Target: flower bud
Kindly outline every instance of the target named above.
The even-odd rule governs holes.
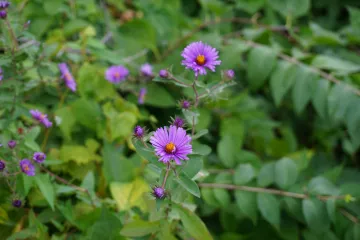
[[[167,70],[163,69],[159,71],[159,76],[162,78],[168,78],[169,75]]]
[[[225,75],[228,80],[232,80],[234,78],[235,74],[233,70],[231,69],[225,71]]]
[[[162,199],[166,197],[166,193],[164,188],[160,187],[154,187],[153,190],[152,195],[157,199]]]
[[[134,136],[139,139],[142,139],[144,136],[145,132],[144,128],[143,128],[140,126],[136,126],[134,129]]]
[[[10,140],[8,143],[8,147],[12,149],[15,148],[17,144],[15,140]]]
[[[3,171],[5,169],[6,165],[4,161],[2,160],[0,160],[0,171]]]
[[[17,208],[20,208],[22,205],[22,201],[19,199],[15,199],[12,201],[12,205]]]
[[[46,160],[46,155],[44,153],[40,152],[35,152],[33,156],[33,160],[38,163],[40,163],[44,162],[45,158]]]

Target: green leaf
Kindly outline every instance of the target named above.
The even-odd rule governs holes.
[[[310,23],[310,28],[312,32],[312,36],[313,38],[314,44],[319,44],[338,45],[342,45],[345,43],[344,42],[340,37],[340,35],[333,32],[329,31],[314,23]]]
[[[314,106],[315,109],[320,116],[321,118],[325,119],[327,115],[327,98],[330,87],[330,82],[324,79],[320,79],[316,82],[314,91],[313,93],[312,102]]]
[[[60,11],[62,6],[63,0],[51,0],[53,1],[48,1],[44,2],[44,4],[43,6],[46,13],[50,15],[54,15]]]
[[[157,84],[150,84],[148,85],[147,86],[147,93],[145,97],[145,104],[146,104],[158,107],[162,107],[166,108],[168,107],[172,107],[176,105],[176,102],[170,93],[164,88],[161,85]]]
[[[189,178],[193,178],[203,167],[203,157],[201,156],[197,156],[191,155],[190,154],[188,162],[187,160],[186,163],[182,171],[184,171]]]
[[[260,171],[257,180],[257,184],[261,187],[265,187],[270,185],[274,183],[275,181],[275,164],[273,163],[268,163],[263,166]]]
[[[59,125],[59,127],[65,138],[70,140],[71,138],[71,133],[76,123],[76,119],[70,107],[63,107],[63,108],[56,110],[55,115],[61,119],[61,121]]]
[[[313,60],[311,64],[312,66],[323,69],[329,70],[333,70],[343,74],[347,74],[358,71],[360,70],[360,65],[353,63],[349,61],[338,58],[334,56],[321,55],[317,55]]]
[[[272,74],[270,81],[270,88],[276,105],[279,106],[283,98],[286,94],[293,84],[295,80],[298,75],[298,71],[299,67],[287,62],[279,62],[275,70]]]
[[[174,203],[173,204],[175,209],[176,209],[180,216],[181,221],[184,226],[185,229],[194,239],[199,240],[211,240],[213,239],[208,230],[206,226],[198,216],[194,213],[178,204]]]
[[[200,191],[198,185],[190,178],[185,174],[187,173],[181,172],[176,180],[182,187],[190,193],[199,198],[200,198]]]
[[[298,17],[306,14],[308,11],[310,7],[310,0],[269,0],[269,2],[270,6],[276,10],[282,15],[285,17],[289,16],[294,17]]]
[[[264,6],[266,1],[264,0],[243,0],[241,1],[237,1],[236,4],[236,8],[242,9],[243,10],[251,14],[253,14],[258,11],[258,10]]]
[[[283,189],[287,189],[288,188],[296,182],[298,174],[297,166],[294,162],[294,161],[288,158],[283,158],[275,163],[275,181],[278,186]]]
[[[92,130],[96,131],[97,127],[97,122],[100,120],[101,116],[101,111],[100,107],[96,102],[82,98],[79,99],[72,103],[72,112],[74,115],[78,123]]]
[[[277,61],[277,57],[276,53],[273,49],[266,47],[256,47],[251,50],[248,57],[248,78],[250,86],[254,90],[258,89],[264,85],[265,81],[269,76],[272,71],[276,65]]]
[[[326,202],[326,207],[328,215],[331,221],[335,224],[336,224],[336,199],[328,199]]]
[[[346,111],[348,107],[351,103],[354,98],[356,99],[357,98],[345,84],[340,83],[333,86],[328,96],[328,110],[329,116],[331,121],[335,123],[340,123],[344,118],[346,114]]]
[[[224,208],[228,207],[231,202],[231,197],[228,191],[224,189],[217,188],[213,190],[215,199],[216,199],[219,204]]]
[[[348,10],[350,14],[350,20],[351,26],[353,30],[356,34],[360,36],[360,9],[352,7],[348,7]]]
[[[120,230],[122,226],[121,221],[118,217],[103,206],[100,218],[89,228],[87,232],[88,234],[86,239],[91,240],[95,240],[102,239],[104,236],[104,232],[106,232],[106,236],[110,239],[123,239],[121,238],[120,237]]]
[[[313,72],[311,72],[308,68],[302,67],[301,68],[301,69],[293,87],[292,92],[292,97],[294,104],[295,111],[299,114],[303,111],[306,106],[306,105],[310,100],[311,96],[313,96],[313,86],[315,78],[316,77]]]
[[[236,155],[238,148],[238,147],[234,145],[233,137],[231,135],[227,135],[223,137],[222,137],[220,141],[218,143],[217,149],[218,155],[220,159],[225,166],[230,168],[234,167],[234,166],[236,162]]]
[[[39,174],[34,177],[35,179],[35,181],[41,192],[49,204],[53,211],[55,210],[55,191],[53,185],[50,180],[49,175],[45,174]]]
[[[327,179],[323,177],[315,177],[309,182],[308,187],[308,191],[313,194],[326,195],[335,195],[339,194],[339,191],[334,184]]]
[[[235,196],[236,202],[239,208],[244,215],[251,219],[254,224],[256,223],[257,219],[257,210],[256,193],[237,190],[235,192]]]
[[[242,185],[247,183],[251,181],[251,180],[255,178],[256,174],[255,170],[251,164],[239,164],[235,170],[234,177],[234,183],[238,185]]]
[[[330,226],[330,223],[324,203],[317,199],[304,199],[302,204],[303,208],[303,213],[305,217],[306,222],[309,228],[318,233],[324,232],[328,230]]]
[[[260,212],[264,218],[266,220],[270,223],[277,229],[279,229],[280,225],[280,204],[277,198],[273,195],[265,193],[258,193],[257,196],[257,203],[259,207]]]
[[[159,221],[153,222],[148,222],[141,220],[136,220],[124,225],[124,226],[122,230],[120,232],[121,235],[128,237],[140,237],[145,236],[149,234],[158,232],[160,229],[160,223]]]

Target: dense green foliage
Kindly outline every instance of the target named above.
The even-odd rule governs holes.
[[[49,239],[54,240],[77,239],[192,239],[203,240],[212,239],[231,240],[251,239],[360,240],[360,152],[360,2],[355,0],[92,0],[12,0],[7,19],[0,19],[0,64],[3,76],[0,87],[0,157],[11,171],[0,171],[0,239]],[[133,130],[136,125],[146,126],[150,134],[159,127],[166,126],[176,115],[186,119],[189,135],[194,124],[193,153],[187,163],[167,172],[165,164],[159,162],[149,144],[133,138]],[[202,41],[218,49],[221,61],[215,73],[209,72],[194,82],[194,73],[181,66],[181,53],[186,45],[194,41]],[[18,171],[18,159],[31,158],[33,152],[43,150],[48,158],[32,177]],[[130,78],[116,86],[105,80],[104,73],[109,66],[123,64],[130,70]],[[184,84],[159,77],[148,80],[139,74],[139,67],[147,61],[153,65],[156,74],[161,69],[167,69]],[[77,84],[77,91],[73,93],[65,87],[58,68],[60,62],[68,63]],[[29,109],[38,109],[48,115],[53,124],[51,128],[36,125],[30,114]],[[153,199],[151,187],[162,184],[165,177],[168,194],[165,199]],[[199,106],[186,111],[179,108],[179,100],[188,99],[194,104],[199,97]],[[137,95],[141,87],[146,87],[145,105],[138,104]],[[231,81],[223,76],[226,69],[235,69],[235,79]],[[8,148],[7,142],[13,138],[19,143],[13,151]],[[11,206],[14,199],[22,200],[22,208]],[[194,94],[192,82],[199,93]]]

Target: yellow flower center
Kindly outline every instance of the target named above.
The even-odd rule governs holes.
[[[69,79],[71,79],[71,74],[68,72],[67,72],[64,74],[64,78],[68,80]]]
[[[172,142],[168,143],[165,147],[165,152],[169,154],[174,152],[176,149],[175,144]]]
[[[198,55],[196,59],[196,63],[201,66],[204,65],[206,60],[204,55]]]
[[[120,73],[119,72],[115,72],[114,75],[115,78],[119,78],[120,77]]]
[[[40,117],[41,120],[44,120],[45,119],[45,115],[43,114],[41,114]]]
[[[28,165],[24,165],[24,167],[23,165],[24,171],[29,171],[30,169]]]

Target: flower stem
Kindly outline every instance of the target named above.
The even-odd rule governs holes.
[[[196,88],[196,82],[198,78],[197,76],[196,76],[194,81],[192,85],[193,91],[194,91],[195,99],[194,105],[195,109],[198,107],[199,101],[199,96],[198,92]],[[195,114],[192,119],[192,136],[194,136],[195,132]]]
[[[16,51],[18,47],[18,43],[14,32],[9,21],[7,20],[9,19],[5,19],[5,22],[7,26],[9,32],[14,46],[13,47],[12,52]]]
[[[164,179],[161,187],[164,189],[164,187],[165,187],[168,176],[171,169],[170,164],[170,162],[168,162],[167,165],[167,167]]]

